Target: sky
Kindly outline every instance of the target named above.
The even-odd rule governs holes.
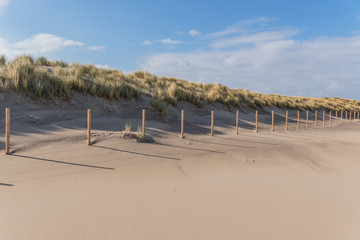
[[[69,0],[0,0],[0,55],[5,55],[9,60],[23,54],[29,54],[35,57],[44,56],[52,60],[61,60],[71,63],[92,64],[104,68],[115,68],[127,73],[137,70],[144,70],[154,74],[175,77],[195,82],[218,83],[234,88],[240,88],[258,92],[311,97],[340,97],[360,100],[360,1],[321,1],[257,0],[245,1],[221,0],[223,1],[187,0],[178,1],[164,0],[105,0],[101,1]]]

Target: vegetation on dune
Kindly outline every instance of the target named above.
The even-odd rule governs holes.
[[[72,91],[106,98],[111,100],[115,99],[117,100],[122,97],[127,99],[140,98],[140,92],[137,87],[127,81],[122,72],[115,70],[103,70],[91,65],[80,65],[76,63],[69,66],[61,61],[51,62],[42,57],[35,60],[29,56],[21,56],[13,60],[6,64],[1,66],[0,73],[0,91],[12,90],[18,92],[22,92],[35,99],[50,99],[56,96],[69,99]]]
[[[51,99],[55,97],[70,99],[74,92],[91,95],[95,97],[102,97],[111,100],[117,100],[121,98],[132,99],[140,99],[141,95],[151,97],[150,105],[165,115],[167,104],[175,106],[181,101],[193,104],[199,107],[207,103],[220,103],[232,108],[249,107],[254,109],[272,106],[289,109],[305,109],[309,110],[318,109],[360,111],[360,101],[335,98],[312,98],[283,96],[275,94],[263,94],[241,89],[231,89],[218,83],[214,84],[194,83],[174,78],[156,76],[147,72],[137,71],[131,74],[125,74],[118,70],[98,68],[92,65],[82,65],[75,63],[69,65],[62,61],[51,61],[41,56],[35,60],[30,56],[24,55],[7,62],[4,56],[0,56],[0,92],[9,91],[22,92],[34,99]]]

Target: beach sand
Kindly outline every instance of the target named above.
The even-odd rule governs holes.
[[[360,122],[345,123],[315,128],[312,123],[306,130],[303,121],[300,129],[296,129],[296,111],[292,112],[289,131],[284,130],[283,118],[277,121],[274,133],[270,131],[271,115],[267,112],[260,112],[260,130],[258,134],[254,132],[254,111],[241,111],[239,136],[235,134],[234,114],[220,109],[215,112],[215,137],[209,136],[210,113],[202,108],[203,114],[191,114],[190,106],[186,108],[185,139],[179,139],[179,121],[162,121],[159,115],[149,110],[147,134],[153,138],[154,142],[138,143],[133,139],[122,138],[119,133],[125,122],[132,121],[134,131],[141,119],[141,111],[122,107],[130,113],[122,117],[120,112],[111,109],[111,103],[93,105],[93,146],[86,146],[86,106],[69,109],[67,105],[51,106],[28,103],[6,102],[12,108],[12,155],[0,154],[0,239],[32,240],[51,239],[264,239],[272,240],[287,239],[342,240],[359,239],[360,231],[358,224],[360,217]],[[0,121],[1,145],[3,150],[3,133],[4,123]],[[278,118],[282,110],[276,109]],[[5,119],[1,112],[0,119]]]

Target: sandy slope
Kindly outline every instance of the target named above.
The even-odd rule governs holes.
[[[113,130],[123,127],[123,122],[131,120],[134,125],[139,120],[132,118],[120,118],[116,114],[104,116],[97,112],[93,121],[95,145],[89,147],[85,143],[84,119],[81,115],[84,108],[66,118],[65,109],[39,109],[32,105],[22,111],[13,110],[13,156],[0,155],[0,239],[206,239],[345,239],[359,239],[360,235],[358,224],[360,217],[360,159],[360,122],[355,122],[323,127],[296,130],[293,121],[288,132],[283,131],[283,123],[278,122],[275,133],[269,132],[269,115],[263,114],[260,134],[254,133],[251,121],[254,113],[242,114],[240,135],[236,136],[232,124],[234,114],[218,110],[216,132],[214,138],[208,135],[208,115],[188,115],[189,122],[186,126],[186,139],[178,139],[178,122],[160,122],[150,118],[148,133],[155,139],[155,143],[137,143],[132,139],[121,139]]]

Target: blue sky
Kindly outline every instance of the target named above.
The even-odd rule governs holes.
[[[61,59],[67,62],[89,63],[106,68],[115,68],[127,72],[141,69],[160,75],[172,76],[197,82],[219,82],[234,88],[243,88],[260,92],[304,96],[326,96],[359,99],[360,81],[360,1],[226,1],[156,1],[90,1],[10,0],[0,0],[0,53],[5,55],[10,59],[21,54],[30,54],[34,56],[45,56],[50,59]]]

